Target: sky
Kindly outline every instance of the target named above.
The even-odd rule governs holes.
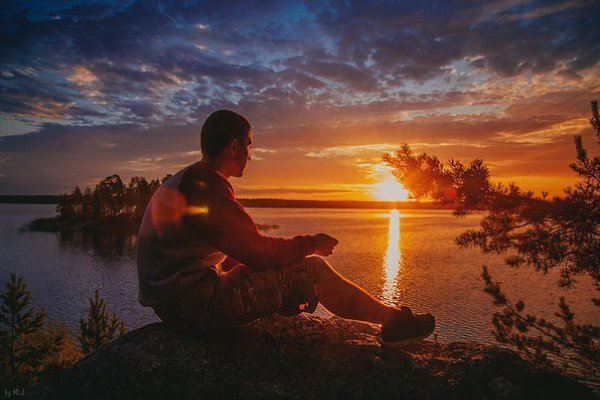
[[[567,165],[574,160],[573,135],[581,134],[592,155],[599,151],[588,123],[590,101],[600,94],[600,1],[569,1],[337,1],[17,1],[0,2],[0,194],[57,194],[92,185],[108,175],[119,174],[126,183],[133,176],[160,178],[200,159],[199,133],[206,116],[222,107],[240,112],[252,122],[255,144],[245,177],[231,179],[239,197],[271,197],[295,199],[375,199],[374,187],[391,176],[381,157],[406,142],[414,151],[467,162],[478,157],[485,160],[495,182],[516,182],[521,188],[558,194],[577,179]]]

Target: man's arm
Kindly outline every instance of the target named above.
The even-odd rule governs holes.
[[[258,269],[276,269],[297,261],[315,252],[315,239],[310,235],[297,236],[291,239],[277,238],[262,235],[258,230],[253,220],[236,200],[230,186],[224,181],[216,180],[207,184],[202,185],[194,184],[189,184],[182,185],[182,191],[189,206],[205,211],[201,213],[191,213],[186,216],[186,221],[197,229],[203,232],[214,247],[231,257],[250,267]]]

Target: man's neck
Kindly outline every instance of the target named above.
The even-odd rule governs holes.
[[[214,169],[227,179],[229,179],[231,175],[227,172],[225,165],[225,163],[217,159],[217,160],[213,159],[209,159],[205,157],[203,157],[200,161],[208,165]]]

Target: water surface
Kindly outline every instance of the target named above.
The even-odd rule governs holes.
[[[407,305],[419,312],[432,312],[438,318],[437,337],[442,342],[461,340],[496,343],[491,333],[491,315],[494,310],[490,297],[482,292],[483,282],[480,276],[483,263],[487,264],[495,280],[500,281],[510,298],[525,300],[528,311],[549,317],[557,310],[556,304],[560,295],[565,295],[581,321],[599,323],[597,312],[589,300],[595,294],[589,279],[581,279],[575,290],[567,291],[556,287],[557,274],[553,272],[545,276],[525,267],[514,269],[503,265],[503,256],[484,255],[477,249],[457,249],[452,239],[467,229],[477,227],[480,215],[457,219],[448,210],[424,210],[394,211],[328,209],[276,209],[257,208],[248,210],[259,224],[275,224],[280,227],[264,234],[286,237],[302,234],[328,233],[340,241],[335,253],[327,259],[340,273],[362,286],[376,297],[391,305]],[[89,298],[97,287],[108,301],[110,309],[118,313],[130,330],[158,320],[151,309],[142,307],[137,301],[137,279],[135,261],[135,235],[113,234],[96,235],[79,233],[70,234],[31,232],[19,232],[19,227],[34,218],[54,216],[54,206],[2,204],[0,209],[0,283],[3,288],[11,272],[16,272],[25,279],[37,306],[45,306],[50,319],[62,319],[74,330],[78,329],[79,320],[86,311]],[[317,311],[322,315],[327,315],[321,306]]]

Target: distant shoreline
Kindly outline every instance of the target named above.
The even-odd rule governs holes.
[[[0,204],[58,204],[59,196],[55,195],[0,195]]]
[[[390,201],[371,201],[349,200],[296,200],[280,199],[260,198],[254,199],[240,198],[239,200],[245,207],[252,208],[328,208],[351,209],[453,209],[452,205],[444,206],[430,202],[414,202],[400,201],[396,202]]]
[[[411,202],[401,201],[397,202],[387,201],[336,200],[297,200],[265,198],[239,198],[240,203],[246,207],[253,208],[329,208],[352,209],[392,209],[396,208],[401,209],[452,209],[452,205],[445,206],[429,202]],[[58,204],[59,196],[55,195],[0,195],[0,204]]]

